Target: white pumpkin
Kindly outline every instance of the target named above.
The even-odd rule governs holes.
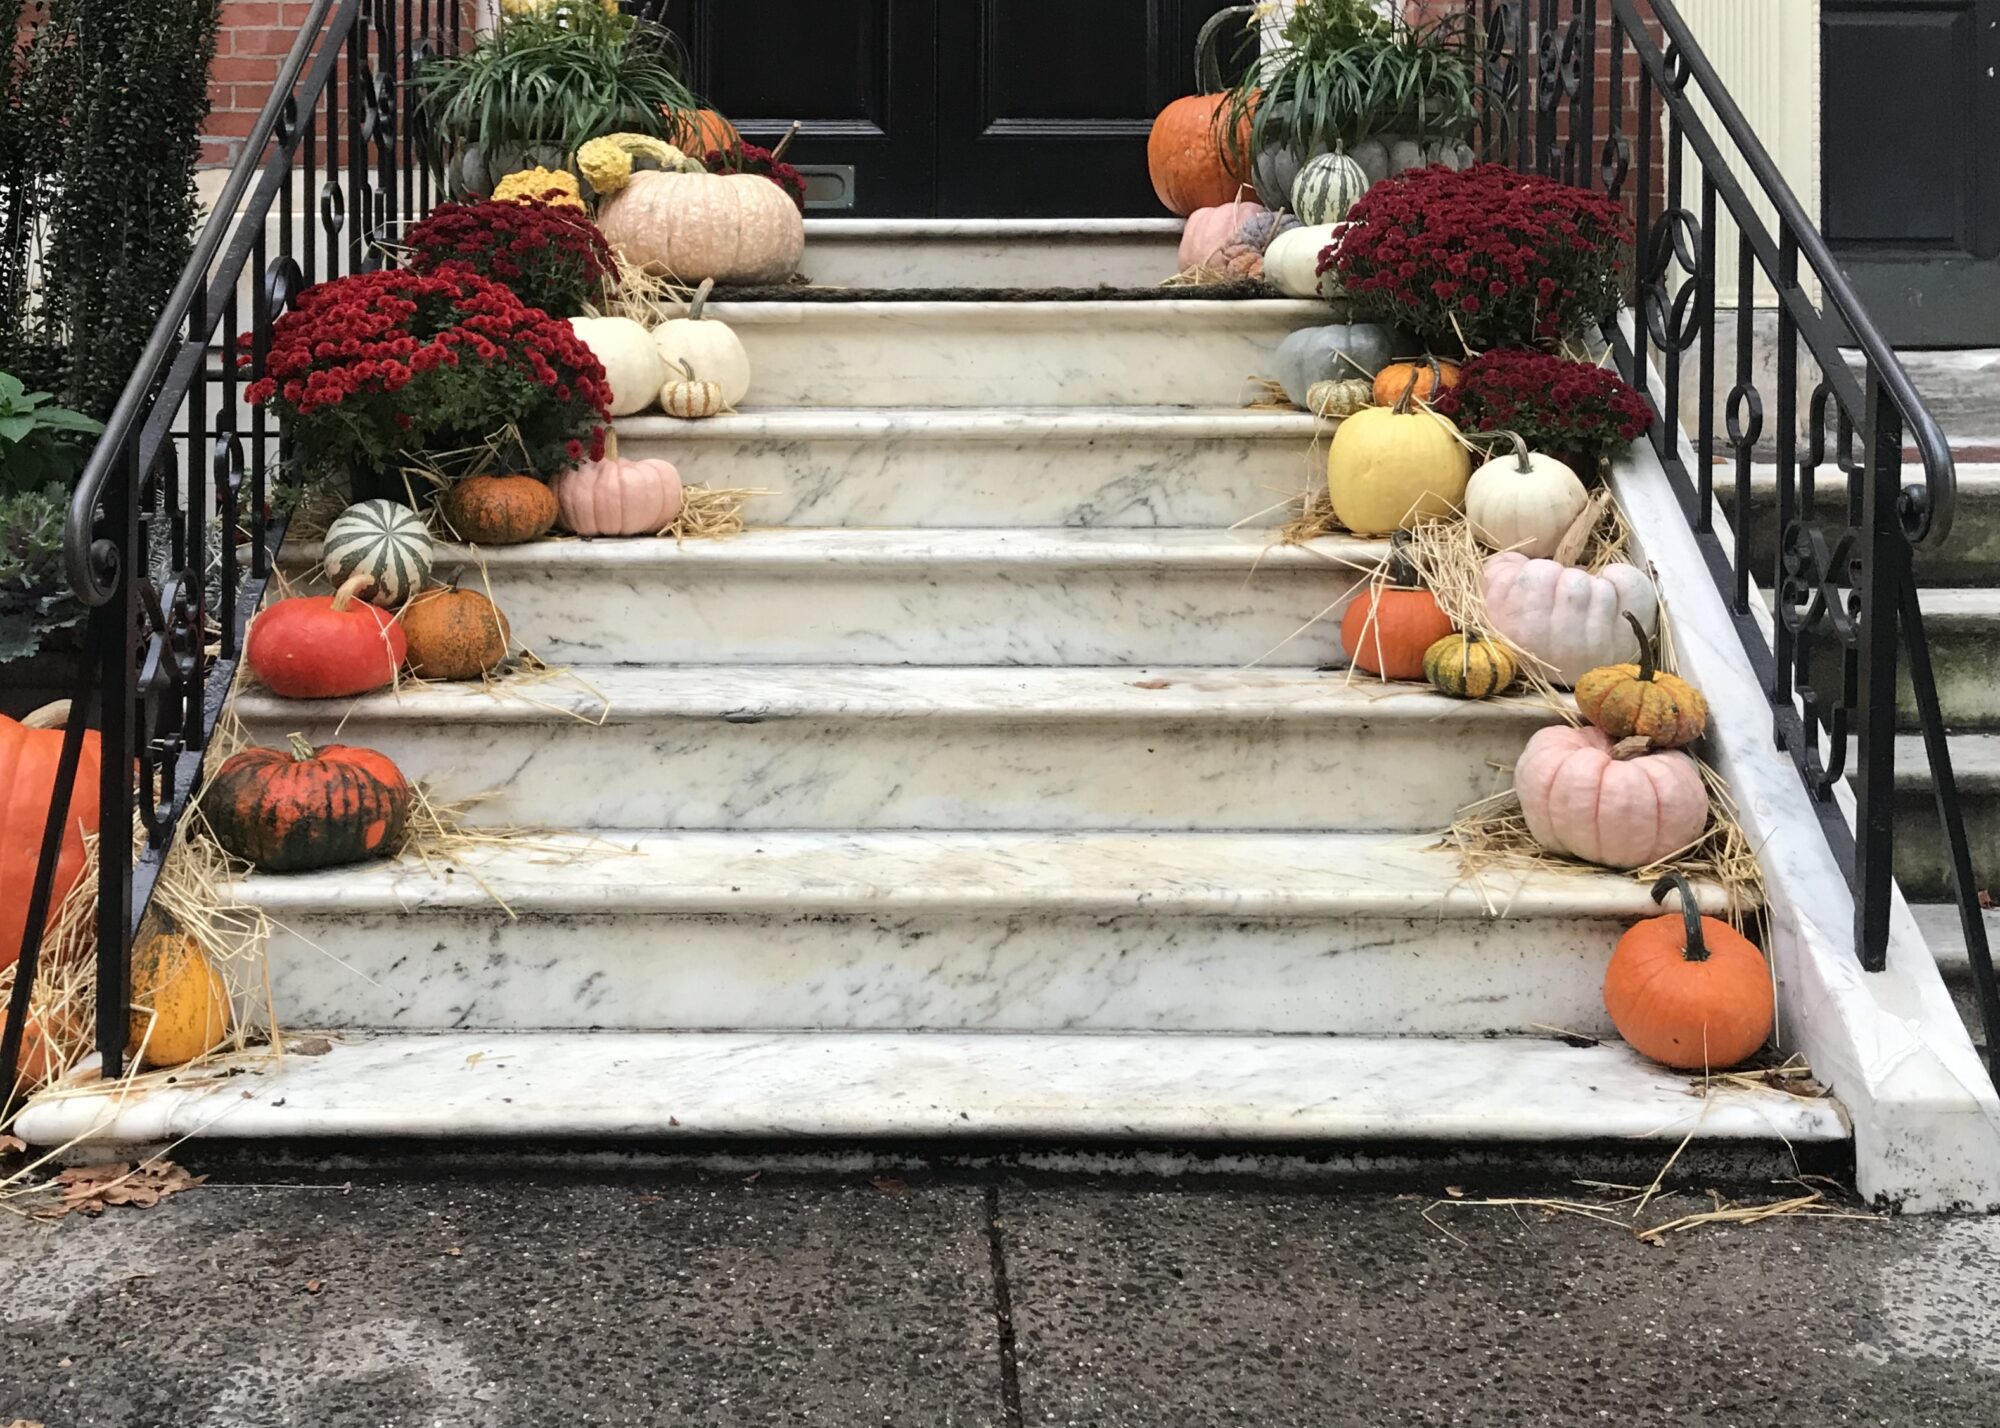
[[[1264,275],[1266,280],[1288,296],[1302,298],[1337,296],[1339,291],[1338,275],[1330,270],[1323,279],[1315,271],[1322,251],[1335,242],[1347,225],[1335,223],[1289,229],[1275,237],[1264,252]]]
[[[723,404],[734,408],[749,391],[751,370],[748,354],[732,329],[721,321],[704,315],[704,307],[714,285],[712,280],[704,280],[693,298],[686,317],[671,319],[654,330],[653,341],[663,364],[662,382],[654,384],[656,395],[673,368],[683,366],[720,387]]]
[[[1551,456],[1530,453],[1518,434],[1505,432],[1513,451],[1479,467],[1471,476],[1465,494],[1465,512],[1476,536],[1490,549],[1519,552],[1531,559],[1552,557],[1590,500],[1574,470]]]
[[[687,284],[708,278],[730,283],[772,283],[785,281],[797,269],[805,239],[801,213],[786,191],[760,174],[723,174],[646,171],[633,174],[628,183],[600,206],[596,221],[604,239],[630,262],[651,273],[672,276]]]
[[[1629,612],[1647,632],[1657,631],[1658,595],[1648,574],[1629,564],[1613,563],[1594,573],[1570,565],[1602,508],[1589,501],[1552,559],[1531,558],[1516,551],[1497,553],[1485,562],[1482,574],[1483,597],[1492,629],[1539,662],[1549,681],[1571,688],[1589,669],[1636,660],[1639,652],[1639,638],[1625,617]]]
[[[578,338],[588,346],[604,368],[612,391],[611,416],[620,417],[643,411],[655,401],[668,372],[651,333],[640,323],[625,317],[576,317],[569,320]]]

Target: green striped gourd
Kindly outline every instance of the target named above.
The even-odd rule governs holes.
[[[359,572],[373,580],[365,598],[378,605],[395,608],[423,588],[434,559],[433,543],[423,519],[407,506],[383,498],[352,505],[331,523],[324,538],[322,556],[327,575],[337,587]]]
[[[1369,180],[1359,164],[1342,151],[1315,157],[1301,169],[1291,188],[1292,210],[1305,225],[1337,224],[1346,219],[1349,211],[1369,188]]]

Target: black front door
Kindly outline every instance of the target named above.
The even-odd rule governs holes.
[[[2000,0],[1823,0],[1822,153],[1825,234],[1868,309],[1892,342],[1902,346],[2000,346],[2000,77]]]
[[[796,119],[804,124],[786,157],[848,174],[852,216],[1161,216],[1146,173],[1145,145],[1152,118],[1169,100],[1192,90],[1193,45],[1200,26],[1225,0],[756,0],[671,0],[665,12],[688,52],[694,85],[754,142],[770,145]],[[842,185],[829,176],[815,189],[836,194]]]

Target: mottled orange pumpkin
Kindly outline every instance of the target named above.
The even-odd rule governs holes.
[[[1613,739],[1644,738],[1652,748],[1675,749],[1693,743],[1704,734],[1707,712],[1705,697],[1683,678],[1657,670],[1654,643],[1640,621],[1628,611],[1624,615],[1639,639],[1640,661],[1603,666],[1586,672],[1575,684],[1575,699],[1583,716]]]
[[[460,589],[456,582],[447,587],[433,587],[418,594],[398,615],[408,643],[408,667],[411,673],[425,679],[458,680],[479,678],[499,665],[507,656],[511,631],[505,616],[489,598],[476,590]]]
[[[197,1058],[218,1046],[228,1036],[231,1008],[227,983],[195,938],[180,934],[155,934],[133,950],[131,965],[131,1001],[128,1019],[128,1055],[142,1058],[145,1067],[173,1067]]]
[[[1766,1043],[1775,1023],[1774,997],[1768,965],[1757,947],[1721,920],[1699,915],[1694,895],[1685,878],[1674,872],[1653,886],[1653,900],[1663,902],[1668,890],[1679,891],[1679,911],[1638,923],[1620,938],[1608,967],[1602,991],[1607,1012],[1622,1038],[1642,1054],[1666,1066],[1686,1070],[1722,1069],[1741,1063]]]
[[[1394,362],[1382,368],[1375,378],[1373,392],[1376,405],[1394,406],[1408,393],[1413,401],[1430,401],[1442,390],[1459,387],[1461,378],[1458,365],[1431,357],[1420,359]]]
[[[221,765],[203,793],[201,807],[220,847],[264,871],[288,872],[318,869],[387,857],[397,850],[407,826],[413,794],[407,781],[392,760],[370,749],[333,745],[317,751],[295,734],[289,751],[265,747],[244,748]]]
[[[714,150],[731,151],[740,149],[742,142],[740,134],[729,120],[718,111],[705,108],[693,112],[679,111],[673,113],[674,143],[686,153],[698,157]]]
[[[438,509],[458,539],[472,544],[501,545],[524,543],[548,533],[555,524],[559,506],[549,485],[533,476],[517,475],[479,475],[456,482],[438,500]]]
[[[1223,24],[1233,16],[1241,18],[1244,7],[1226,7],[1206,21],[1197,38],[1195,57],[1195,94],[1173,100],[1157,116],[1150,130],[1147,147],[1148,169],[1157,197],[1172,213],[1185,218],[1200,209],[1217,206],[1237,197],[1247,184],[1251,170],[1249,147],[1253,103],[1230,126],[1231,95],[1225,91],[1215,47]]]

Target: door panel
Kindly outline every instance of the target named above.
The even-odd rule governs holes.
[[[2000,158],[1991,136],[2000,131],[2000,0],[1827,0],[1822,9],[1824,227],[1828,240],[1886,335],[1901,345],[2000,345]]]

